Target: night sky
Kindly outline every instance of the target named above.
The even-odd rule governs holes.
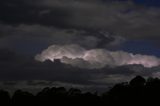
[[[160,0],[1,0],[0,3],[0,79],[0,88],[12,90],[20,88],[33,91],[47,86],[53,86],[76,87],[85,90],[96,90],[101,91],[111,86],[116,83],[127,81],[137,75],[140,75],[144,77],[160,77],[160,24]]]

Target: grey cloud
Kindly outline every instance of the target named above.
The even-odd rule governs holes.
[[[123,1],[107,2],[105,3],[101,1],[100,2],[96,1],[93,2],[89,1],[82,1],[76,0],[78,1],[73,1],[57,0],[58,1],[44,0],[46,1],[42,1],[41,5],[43,5],[51,7],[57,6],[59,7],[63,7],[70,10],[72,14],[72,16],[67,20],[70,25],[76,27],[86,28],[93,29],[106,30],[120,34],[128,37],[137,38],[143,38],[143,36],[148,37],[159,37],[159,32],[158,28],[159,24],[159,13],[160,9],[158,8],[153,8],[155,7],[148,8],[143,6],[139,6],[130,1]]]
[[[0,31],[1,35],[0,40],[0,48],[8,48],[16,51],[25,53],[32,52],[35,54],[41,51],[47,47],[52,44],[57,44],[61,45],[70,44],[77,44],[87,49],[96,48],[111,48],[119,46],[120,44],[124,42],[123,37],[121,38],[116,35],[113,36],[112,34],[104,32],[94,31],[81,30],[71,29],[60,29],[53,27],[49,26],[35,25],[29,25],[21,24],[17,26],[13,26],[4,24],[0,24]]]
[[[68,28],[94,30],[102,30],[116,33],[129,38],[159,38],[159,29],[158,29],[160,25],[159,18],[159,13],[160,9],[156,7],[147,7],[133,3],[132,1],[116,1],[118,0],[113,1],[95,0],[94,1],[88,0],[53,0],[38,0],[40,1],[34,0],[24,1],[16,0],[16,2],[14,2],[6,1],[1,3],[3,9],[2,13],[1,18],[0,17],[1,22],[11,24],[13,23],[18,24],[38,24],[48,26],[54,26],[60,28]],[[23,9],[20,8],[23,7]],[[11,5],[6,5],[9,4]]]
[[[56,7],[51,9],[51,10],[47,7],[42,6],[42,7],[37,6],[33,3],[36,3],[40,1],[32,0],[27,0],[29,1],[21,0],[15,0],[14,2],[9,0],[4,0],[6,1],[1,1],[0,5],[1,7],[1,13],[2,13],[0,18],[1,22],[9,24],[17,25],[20,24],[35,24],[50,25],[48,26],[53,25],[59,27],[64,27],[66,23],[65,18],[66,20],[69,14],[70,14],[67,10],[62,8],[58,8]],[[45,14],[41,14],[45,11],[49,11],[49,12]],[[13,18],[10,18],[11,17]]]

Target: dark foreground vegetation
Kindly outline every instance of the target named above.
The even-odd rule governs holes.
[[[62,87],[58,88],[46,88],[44,89],[36,95],[30,94],[32,93],[21,91],[23,90],[17,90],[12,97],[10,96],[8,92],[1,90],[0,91],[0,106],[34,106],[54,106],[63,105],[70,106],[95,105],[100,106],[107,105],[105,106],[118,105],[135,105],[142,104],[142,105],[150,103],[153,105],[157,103],[160,104],[160,79],[156,78],[149,78],[146,80],[142,77],[141,76],[137,76],[128,83],[121,83],[116,85],[107,92],[106,92],[101,95],[97,95],[97,93],[92,93],[86,92],[88,93],[83,93],[78,89],[70,88],[72,89],[66,90],[66,89]]]

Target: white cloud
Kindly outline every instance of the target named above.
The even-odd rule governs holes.
[[[96,49],[86,50],[80,46],[72,44],[73,45],[54,45],[50,46],[46,49],[42,51],[42,53],[35,56],[35,59],[39,61],[43,61],[48,60],[54,61],[54,59],[60,59],[62,63],[70,64],[74,66],[77,66],[81,68],[92,68],[90,69],[97,68],[102,68],[108,65],[113,67],[118,66],[128,65],[137,64],[143,65],[145,67],[149,67],[147,68],[158,66],[160,65],[160,59],[154,56],[143,55],[139,54],[134,54],[122,51],[109,51],[105,49]]]
[[[61,59],[65,57],[72,59],[81,58],[83,57],[85,49],[77,45],[66,45],[62,46],[58,45],[53,45],[49,47],[45,50],[39,55],[38,55],[35,57],[37,60],[44,61],[47,59],[51,59],[49,60],[54,61],[54,59]]]

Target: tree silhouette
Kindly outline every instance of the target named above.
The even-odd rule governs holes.
[[[130,85],[136,87],[144,86],[144,85],[146,81],[143,77],[139,76],[136,76],[135,78],[130,81]]]
[[[109,105],[107,106],[118,105],[134,105],[147,104],[152,103],[152,105],[159,103],[160,89],[160,79],[156,78],[148,78],[146,81],[143,77],[139,76],[134,77],[128,84],[128,82],[122,83],[117,84],[110,89],[110,90],[106,92],[101,95],[99,95],[96,93],[86,92],[82,93],[81,90],[75,88],[71,88],[67,90],[63,87],[57,87],[59,88],[54,87],[50,88],[49,87],[45,88],[41,91],[35,95],[31,94],[31,93],[20,90],[15,91],[15,92],[11,98],[9,94],[7,91],[1,90],[0,91],[0,106],[28,106],[33,105],[37,106],[40,105],[44,106],[53,105],[64,105],[75,106],[80,105],[78,106],[87,105],[93,105],[102,106]]]
[[[15,92],[12,98],[12,103],[18,106],[28,106],[34,104],[34,97],[31,93],[22,91],[23,90],[19,90],[15,91]]]
[[[8,92],[3,90],[0,90],[0,104],[2,104],[6,106],[10,105],[11,103],[11,99]]]

